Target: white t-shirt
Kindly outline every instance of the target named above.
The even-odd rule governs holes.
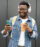
[[[20,46],[25,46],[25,32],[23,31],[21,31],[18,44]],[[21,19],[23,24],[24,23],[25,23],[28,19],[29,18],[25,19]]]

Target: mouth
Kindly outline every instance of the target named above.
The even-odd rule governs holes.
[[[24,16],[24,13],[22,12],[19,13],[21,14],[19,15]]]
[[[23,18],[25,17],[25,14],[24,13],[20,13],[20,17]]]

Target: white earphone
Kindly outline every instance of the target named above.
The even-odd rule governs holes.
[[[31,4],[29,4],[28,13],[31,13]]]

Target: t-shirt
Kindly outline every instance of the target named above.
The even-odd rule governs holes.
[[[25,46],[25,32],[23,31],[21,31],[18,44],[20,46]],[[22,21],[22,23],[21,24],[26,22],[28,19],[29,18],[25,19],[21,19]]]

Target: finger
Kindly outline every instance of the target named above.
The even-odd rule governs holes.
[[[12,26],[5,26],[5,28],[10,28]]]
[[[28,26],[28,24],[24,24],[24,26]]]
[[[10,30],[12,28],[9,26],[5,26],[5,30]]]
[[[24,23],[27,25],[28,25],[28,23]]]
[[[6,26],[11,26],[8,24],[6,24]]]

